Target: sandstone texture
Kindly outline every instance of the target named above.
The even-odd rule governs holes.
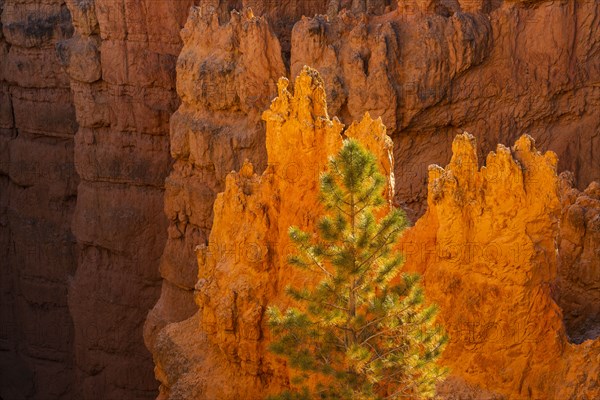
[[[165,208],[170,221],[169,237],[161,263],[162,295],[146,322],[145,339],[154,356],[162,397],[184,398],[192,393],[196,396],[240,396],[241,387],[254,393],[283,384],[286,378],[265,357],[260,321],[265,299],[277,293],[274,288],[262,289],[268,282],[264,269],[224,285],[234,268],[200,260],[200,284],[195,289],[200,312],[188,319],[196,311],[192,301],[196,269],[192,255],[195,245],[207,246],[204,252],[242,258],[262,250],[253,243],[211,243],[212,203],[218,191],[227,189],[225,175],[230,169],[240,169],[241,186],[256,194],[251,174],[243,161],[247,157],[258,172],[279,170],[278,178],[295,181],[306,172],[298,168],[306,156],[297,142],[290,141],[295,159],[275,162],[267,120],[266,159],[258,116],[274,92],[276,76],[282,71],[293,79],[307,64],[321,70],[330,113],[347,124],[360,119],[365,111],[382,119],[394,141],[394,201],[416,219],[427,207],[427,165],[436,162],[444,165],[450,159],[452,138],[464,129],[474,132],[480,145],[469,150],[482,157],[500,142],[512,143],[524,132],[537,141],[538,146],[558,153],[558,170],[572,169],[579,188],[599,177],[598,161],[593,153],[580,151],[581,147],[597,148],[597,107],[600,94],[595,85],[599,69],[597,57],[591,57],[598,45],[598,27],[589,16],[598,13],[598,3],[408,1],[396,5],[340,2],[328,2],[326,16],[304,17],[293,25],[289,46],[282,25],[273,24],[273,15],[282,15],[283,8],[246,10],[227,18],[222,7],[201,5],[193,11],[182,33],[184,46],[178,62],[178,92],[183,102],[171,121],[171,150],[176,163],[167,181]],[[558,328],[562,320],[551,298],[557,295],[556,259],[547,261],[552,272],[535,280],[548,293],[537,307],[547,313],[554,309],[558,316],[536,330],[542,341],[538,350],[522,350],[518,363],[529,363],[520,369],[509,365],[507,393],[499,389],[499,384],[482,385],[457,373],[453,390],[473,396],[545,396],[557,388],[538,388],[542,372],[536,373],[528,387],[515,389],[514,382],[528,374],[531,356],[546,344],[550,352],[570,337]],[[557,224],[548,222],[545,252],[552,254]],[[203,343],[201,352],[190,349],[185,338],[193,336],[195,343]],[[561,217],[557,198],[554,204],[539,206]],[[228,226],[214,237],[237,238]],[[246,232],[246,236],[264,242],[266,233]],[[521,282],[524,287],[509,291],[511,296],[530,290],[530,284]],[[563,337],[554,341],[544,336],[546,329]],[[312,136],[303,134],[302,145],[311,147]],[[241,220],[230,215],[236,229]],[[295,277],[276,275],[276,281]]]
[[[171,118],[170,150],[174,163],[165,185],[165,211],[169,220],[168,237],[160,263],[160,270],[163,280],[161,297],[149,315],[144,335],[147,346],[153,348],[157,332],[169,323],[185,320],[194,314],[193,289],[197,279],[194,249],[198,244],[207,242],[212,223],[213,204],[217,193],[224,189],[225,177],[230,171],[239,169],[247,158],[259,172],[267,167],[264,127],[261,114],[277,93],[277,79],[288,74],[290,58],[292,27],[303,16],[349,9],[364,13],[367,9],[380,14],[395,8],[389,1],[330,2],[319,0],[307,2],[293,1],[272,2],[256,1],[233,2],[213,1],[203,2],[191,9],[189,18],[181,34],[183,46],[177,62],[177,92],[181,100],[181,105]],[[285,173],[296,174],[293,164]],[[233,6],[244,10],[230,12]]]
[[[573,187],[573,173],[564,173],[560,175],[562,214],[560,222],[559,262],[558,266],[559,276],[556,295],[557,302],[563,311],[567,333],[573,342],[578,343],[600,336],[600,275],[599,263],[600,259],[600,252],[598,244],[600,243],[600,186],[598,182],[592,182],[582,193]]]
[[[64,1],[0,1],[0,312],[0,397],[6,399],[66,399],[72,389],[74,372],[73,353],[73,324],[67,305],[68,277],[75,269],[75,246],[70,224],[74,209],[78,180],[74,167],[74,136],[77,126],[68,79],[55,52],[55,43],[73,36],[73,28],[70,13]]]
[[[306,64],[321,71],[329,115],[337,115],[341,124],[379,131],[382,120],[394,142],[393,199],[415,222],[429,207],[428,165],[447,165],[453,155],[451,141],[464,130],[474,134],[480,161],[500,143],[513,144],[526,132],[535,140],[537,149],[551,150],[558,155],[557,171],[573,171],[560,179],[556,262],[548,262],[558,273],[536,275],[559,306],[565,326],[557,343],[565,343],[564,362],[552,379],[592,380],[597,359],[581,348],[597,346],[599,305],[598,200],[600,125],[599,1],[501,0],[141,0],[0,0],[0,315],[0,398],[155,398],[158,392],[152,362],[154,356],[164,396],[186,399],[192,386],[202,394],[203,385],[177,384],[181,359],[199,374],[214,366],[213,377],[221,387],[235,378],[234,371],[247,372],[250,390],[285,384],[285,375],[267,359],[262,366],[263,351],[244,332],[245,344],[223,351],[232,336],[203,328],[195,299],[216,320],[223,306],[198,298],[196,245],[210,246],[214,201],[225,189],[229,171],[244,170],[247,158],[259,178],[274,170],[285,182],[295,182],[305,173],[297,169],[304,152],[292,140],[290,158],[271,161],[266,125],[261,114],[278,94],[278,78],[290,78],[289,92]],[[505,397],[494,381],[487,386],[458,373],[452,383],[457,397]],[[520,367],[510,366],[507,383],[523,375],[523,387],[511,394],[525,398],[551,393]],[[523,363],[538,352],[520,349],[515,353]],[[191,343],[211,343],[200,352],[188,352]],[[317,146],[310,135],[302,138],[302,146]],[[555,343],[542,335],[538,338],[552,350]],[[527,288],[512,287],[510,293],[530,293]],[[167,357],[160,348],[180,349]],[[256,377],[272,376],[268,382],[255,383]],[[539,310],[553,303],[544,297]],[[259,304],[272,294],[264,290]],[[571,396],[592,396],[575,390]],[[425,264],[411,264],[424,271]]]
[[[265,329],[264,312],[269,303],[287,304],[284,287],[291,283],[300,285],[310,283],[310,279],[287,265],[286,259],[291,247],[287,234],[290,224],[312,230],[317,217],[322,210],[318,200],[318,176],[326,165],[329,157],[341,148],[343,126],[337,118],[330,119],[327,110],[323,81],[316,71],[306,67],[295,81],[293,92],[286,78],[279,80],[277,97],[262,117],[266,123],[266,142],[268,165],[262,175],[258,175],[249,161],[244,162],[240,170],[226,175],[224,192],[218,194],[213,207],[214,222],[207,244],[196,247],[199,269],[194,291],[198,314],[186,321],[170,324],[157,335],[154,348],[157,378],[161,381],[161,396],[165,398],[188,398],[192,395],[201,398],[259,398],[284,386],[288,379],[281,361],[275,360],[266,350],[269,334]],[[354,124],[344,131],[344,136],[356,138],[381,157],[382,169],[390,173],[393,166],[391,140],[380,120],[373,120],[367,113],[360,123]]]
[[[74,161],[80,180],[71,227],[78,244],[77,268],[71,280],[68,296],[69,309],[74,325],[74,361],[76,368],[74,398],[93,399],[148,399],[156,397],[156,383],[153,378],[151,357],[143,344],[142,331],[146,314],[158,298],[160,291],[159,261],[166,238],[167,222],[163,213],[164,181],[171,165],[169,154],[169,118],[179,103],[175,90],[175,63],[181,47],[179,32],[185,20],[191,1],[84,1],[68,0],[67,5],[72,17],[73,36],[56,44],[56,51],[68,75],[79,127],[74,139]]]
[[[562,311],[552,297],[556,285],[571,294],[581,293],[563,285],[559,272],[559,222],[561,218],[561,187],[556,172],[558,160],[554,152],[539,153],[531,136],[523,135],[511,149],[499,144],[480,167],[474,136],[459,133],[452,145],[452,159],[446,168],[430,166],[427,211],[404,235],[398,249],[406,255],[406,270],[421,272],[428,299],[441,305],[440,320],[452,338],[441,362],[451,368],[451,377],[439,387],[440,398],[530,398],[534,399],[593,398],[600,396],[596,383],[600,377],[600,340],[589,340],[582,344],[571,341],[565,329]],[[391,177],[393,167],[392,144],[380,119],[374,121],[368,114],[345,130],[339,120],[328,115],[324,82],[315,70],[305,67],[296,79],[292,93],[287,79],[279,80],[277,97],[265,113],[268,166],[259,177],[249,161],[226,177],[225,189],[214,201],[213,226],[206,245],[197,246],[198,280],[194,289],[198,313],[183,322],[169,324],[157,334],[153,349],[157,378],[161,383],[161,398],[182,399],[186,398],[259,399],[288,385],[286,365],[268,352],[269,332],[263,318],[267,304],[289,305],[283,289],[289,284],[300,287],[311,283],[311,277],[287,265],[286,258],[291,250],[286,231],[291,224],[310,231],[322,210],[318,201],[318,172],[324,169],[328,155],[340,148],[342,136],[357,138],[379,157],[382,170]],[[597,184],[592,184],[585,194],[595,194]]]
[[[533,139],[525,134],[510,148],[501,145],[487,156],[483,167],[479,168],[474,137],[466,133],[457,136],[452,145],[453,157],[445,170],[435,164],[429,168],[428,203],[427,213],[403,237],[401,247],[407,259],[406,269],[423,273],[423,282],[429,299],[441,307],[440,319],[451,338],[441,362],[451,368],[451,378],[438,390],[442,397],[452,398],[462,393],[461,398],[527,398],[540,399],[597,398],[600,394],[596,383],[600,377],[600,339],[577,345],[570,342],[564,328],[562,311],[552,298],[552,290],[556,284],[567,293],[573,293],[573,289],[564,287],[564,272],[559,279],[558,268],[565,253],[558,253],[559,223],[561,219],[560,187],[556,173],[557,157],[552,151],[542,154],[536,150]],[[569,268],[581,268],[582,261]]]
[[[346,123],[356,120],[366,111],[377,117],[381,116],[395,142],[397,202],[415,218],[423,213],[426,199],[427,167],[430,163],[446,164],[450,158],[450,144],[458,128],[473,132],[480,144],[478,153],[481,158],[499,143],[512,143],[525,131],[544,148],[555,151],[559,157],[559,170],[573,170],[580,190],[598,178],[600,160],[589,149],[598,148],[598,105],[600,60],[594,56],[599,44],[600,26],[594,21],[600,6],[596,1],[568,2],[531,1],[527,2],[501,1],[405,1],[397,10],[378,16],[367,16],[344,11],[328,19],[323,17],[305,18],[293,27],[290,72],[293,78],[305,63],[321,71],[326,85],[331,113]]]
[[[218,191],[222,190],[226,175],[232,170],[239,168],[246,158],[265,168],[264,138],[261,127],[260,110],[268,105],[276,90],[274,86],[269,90],[268,83],[286,73],[278,41],[264,18],[255,17],[249,10],[243,14],[233,12],[228,22],[221,25],[216,14],[204,15],[199,7],[192,13],[182,33],[184,44],[178,63],[178,92],[183,102],[171,119],[171,154],[175,161],[172,172],[166,180],[165,211],[169,220],[168,239],[160,264],[160,271],[163,278],[162,293],[160,299],[149,315],[145,330],[146,344],[152,349],[156,331],[170,322],[180,321],[191,316],[195,309],[192,292],[197,279],[194,247],[201,243],[206,243],[212,222],[212,205]]]

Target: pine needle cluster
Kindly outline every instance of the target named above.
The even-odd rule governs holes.
[[[419,283],[419,274],[402,273],[403,258],[393,248],[408,223],[402,211],[391,207],[382,195],[386,180],[379,171],[374,156],[353,140],[346,140],[338,154],[330,159],[328,171],[321,175],[321,200],[327,214],[317,223],[317,237],[291,226],[288,235],[298,251],[287,259],[290,264],[322,278],[315,287],[287,288],[287,293],[299,306],[284,310],[271,306],[266,313],[274,340],[270,351],[285,358],[295,373],[290,390],[275,398],[289,400],[312,399],[347,399],[358,400],[410,398],[430,398],[434,396],[436,383],[448,373],[436,363],[447,341],[444,330],[434,322],[438,307],[425,304],[424,292]]]

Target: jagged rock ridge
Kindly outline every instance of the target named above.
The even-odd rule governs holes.
[[[430,166],[427,212],[404,236],[398,248],[406,254],[406,269],[421,272],[428,298],[442,306],[441,320],[452,339],[441,361],[452,368],[451,378],[439,387],[442,398],[483,398],[593,398],[600,394],[594,383],[600,376],[600,364],[584,365],[600,356],[600,340],[580,345],[569,343],[562,320],[562,311],[553,300],[551,289],[558,276],[557,244],[561,208],[556,154],[537,152],[532,137],[523,135],[511,149],[501,145],[487,157],[485,166],[479,169],[474,137],[466,133],[457,136],[452,146],[453,156],[448,167]],[[268,168],[259,177],[250,163],[245,163],[239,172],[227,175],[224,192],[218,195],[214,205],[214,221],[208,244],[198,246],[198,281],[194,290],[199,312],[188,320],[168,325],[156,336],[154,355],[163,398],[261,398],[267,393],[280,390],[287,382],[286,366],[265,350],[270,336],[263,319],[267,304],[288,304],[283,288],[290,284],[297,286],[309,284],[311,278],[285,264],[290,248],[286,229],[293,224],[312,231],[320,208],[318,201],[318,172],[324,168],[327,156],[340,147],[342,135],[359,139],[378,156],[388,177],[393,171],[392,147],[381,120],[375,121],[368,115],[345,130],[339,121],[328,117],[323,80],[314,70],[304,68],[296,80],[293,94],[287,91],[288,80],[280,80],[278,96],[263,117],[267,123]],[[295,173],[287,174],[293,164]]]
[[[588,106],[579,108],[581,119],[570,118],[570,109],[563,107],[573,99],[592,105],[599,95],[589,84],[596,73],[594,61],[586,56],[598,45],[596,39],[583,40],[574,51],[561,52],[557,66],[576,65],[576,69],[568,79],[543,87],[541,70],[552,60],[556,48],[550,48],[536,32],[549,19],[559,22],[569,36],[590,30],[592,39],[597,36],[588,19],[577,17],[597,7],[590,3],[552,8],[543,2],[533,7],[523,7],[518,3],[450,2],[415,2],[397,10],[388,10],[380,16],[359,15],[345,10],[330,13],[328,17],[304,18],[295,25],[291,38],[290,68],[294,73],[306,63],[322,69],[330,106],[346,123],[359,118],[364,109],[381,116],[395,139],[396,170],[396,202],[406,207],[416,206],[415,211],[421,210],[426,177],[422,172],[430,162],[445,162],[449,157],[449,145],[459,126],[472,130],[480,141],[479,154],[486,152],[499,141],[511,142],[526,128],[546,147],[554,148],[558,152],[563,168],[570,161],[584,182],[595,176],[594,162],[575,161],[587,156],[579,152],[574,159],[572,144],[565,146],[564,137],[557,133],[562,129],[587,132],[584,126],[597,126]],[[214,109],[202,96],[214,102],[229,101],[239,111],[238,99],[248,98],[243,92],[244,87],[262,87],[255,103],[246,102],[249,118],[255,121],[263,101],[273,90],[272,82],[232,80],[245,74],[245,66],[229,73],[225,86],[231,89],[221,93],[208,82],[222,80],[201,77],[198,84],[188,72],[191,65],[212,65],[213,59],[242,59],[247,54],[230,47],[216,47],[220,37],[239,30],[239,21],[229,25],[223,18],[217,19],[201,10],[191,17],[184,35],[192,51],[182,53],[186,67],[180,67],[179,82],[182,87],[201,89],[204,94],[180,108],[182,114],[192,110],[201,116]],[[146,339],[152,349],[155,330],[170,319],[164,318],[157,323],[156,314],[176,316],[191,315],[190,275],[190,254],[194,244],[186,239],[185,256],[180,258],[179,277],[186,276],[186,285],[173,285],[175,275],[170,273],[163,286],[163,294],[147,325]],[[209,208],[216,189],[202,189],[203,202],[190,200],[188,194],[172,200],[167,196],[167,204],[177,204],[177,210],[185,210],[185,216],[172,217],[171,231],[190,215],[199,213],[211,218]],[[177,117],[171,133],[177,146],[206,155],[204,134],[190,136],[188,127],[196,124],[194,118],[181,125]],[[184,151],[183,156],[176,156],[190,180],[204,182],[215,188],[205,172],[197,172]],[[215,129],[211,140],[228,141],[236,145],[248,129],[238,130],[232,127],[225,130]],[[256,64],[269,66],[262,76],[272,76],[271,65],[279,65],[278,55],[264,52]],[[533,55],[522,50],[520,41],[514,44],[510,41],[518,32],[526,43],[535,43],[539,51]],[[264,167],[264,155],[252,150],[249,157],[261,172]],[[177,238],[168,241],[166,255],[179,246]],[[262,32],[268,32],[269,18],[259,19]],[[220,168],[214,156],[208,165],[225,172],[232,167]],[[585,133],[576,140],[594,142],[593,136]],[[537,92],[547,95],[551,102],[538,101]],[[568,46],[568,39],[557,34],[560,46]],[[243,20],[252,21],[254,17],[247,12],[241,14]],[[198,237],[207,237],[210,221]],[[270,33],[262,33],[271,44],[275,39]],[[177,181],[180,174],[177,167],[172,175]],[[234,158],[234,163],[241,167],[241,158]],[[227,114],[226,109],[219,109],[219,115]],[[266,48],[276,49],[273,43]],[[190,59],[196,53],[199,59]]]
[[[487,158],[483,167],[479,168],[474,137],[468,134],[457,135],[452,147],[453,156],[448,167],[430,166],[427,212],[404,237],[400,246],[407,258],[406,268],[422,273],[427,297],[441,306],[440,319],[452,338],[441,361],[452,369],[452,377],[440,390],[443,397],[479,398],[493,395],[499,398],[594,398],[600,394],[594,382],[600,377],[600,363],[587,364],[583,360],[595,360],[600,354],[600,339],[581,345],[570,344],[564,328],[562,311],[553,299],[553,288],[561,283],[558,272],[559,258],[558,252],[559,222],[561,214],[559,181],[556,174],[557,158],[551,151],[541,155],[530,136],[524,135],[510,148],[500,145]],[[575,371],[581,371],[583,375],[575,376]]]
[[[230,173],[226,178],[224,192],[218,195],[214,204],[214,221],[207,246],[199,246],[197,250],[199,267],[195,293],[196,303],[199,309],[196,315],[184,322],[170,324],[157,335],[154,352],[162,396],[173,398],[195,396],[206,398],[257,398],[286,384],[287,377],[280,361],[274,359],[266,350],[268,335],[264,328],[264,312],[269,302],[287,303],[283,290],[287,284],[305,282],[307,278],[287,265],[286,260],[290,247],[287,232],[290,225],[295,224],[311,230],[321,207],[318,201],[318,175],[325,167],[329,156],[338,151],[342,144],[342,136],[356,138],[380,157],[382,169],[389,175],[393,169],[392,144],[380,119],[374,121],[367,113],[361,121],[343,130],[343,126],[336,118],[330,119],[327,111],[323,81],[316,71],[306,67],[295,81],[293,93],[288,90],[289,81],[284,78],[279,81],[277,97],[263,116],[267,126],[266,139],[268,166],[259,177],[250,162],[244,163],[239,173]],[[192,344],[186,341],[191,336],[197,337]],[[215,386],[214,382],[229,382]],[[390,179],[390,194],[393,183]]]

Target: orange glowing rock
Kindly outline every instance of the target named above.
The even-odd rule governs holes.
[[[599,341],[577,345],[569,343],[563,325],[562,312],[552,298],[552,288],[557,279],[557,242],[560,216],[559,183],[556,173],[557,157],[551,152],[543,154],[536,150],[532,138],[524,134],[511,149],[499,144],[480,169],[474,137],[465,132],[457,136],[452,146],[453,156],[447,168],[429,167],[428,211],[403,237],[398,249],[406,253],[406,270],[422,272],[427,298],[441,305],[440,319],[452,339],[441,361],[452,369],[450,378],[438,387],[442,397],[481,398],[562,398],[600,395],[594,383],[598,378],[600,349]],[[368,114],[347,128],[328,115],[323,81],[316,71],[305,66],[290,92],[288,79],[279,79],[278,96],[263,115],[266,125],[267,169],[259,176],[249,162],[227,176],[224,191],[218,195],[214,204],[214,221],[208,244],[197,247],[199,271],[195,292],[198,314],[184,322],[168,325],[158,336],[155,348],[156,371],[164,398],[180,398],[259,399],[286,386],[289,378],[285,364],[266,350],[270,339],[264,312],[268,304],[289,305],[283,289],[288,285],[300,286],[312,284],[312,277],[287,265],[286,257],[292,251],[287,234],[290,224],[311,231],[322,210],[318,198],[318,175],[326,166],[327,159],[341,147],[343,136],[356,138],[379,158],[382,171],[390,177],[388,191],[391,200],[393,176],[392,143],[381,120],[373,120]]]

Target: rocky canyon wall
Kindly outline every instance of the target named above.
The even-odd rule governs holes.
[[[295,76],[304,63],[323,71],[331,112],[346,123],[359,119],[365,110],[382,118],[395,141],[397,201],[415,217],[422,214],[426,196],[427,166],[433,162],[443,164],[450,159],[449,146],[458,128],[472,132],[478,140],[480,158],[495,148],[496,143],[512,143],[523,132],[529,133],[544,148],[554,150],[560,157],[560,170],[574,171],[579,189],[583,189],[593,180],[599,179],[599,160],[591,150],[598,148],[598,85],[600,62],[597,56],[599,31],[597,20],[599,5],[596,1],[532,2],[493,1],[406,1],[404,7],[394,12],[368,18],[343,12],[328,20],[322,17],[306,18],[294,26],[292,37],[291,76]]]
[[[194,1],[49,1],[1,1],[2,29],[0,36],[1,193],[2,293],[2,396],[11,397],[155,398],[156,389],[151,359],[143,344],[141,331],[148,309],[156,302],[161,284],[158,266],[168,232],[163,210],[164,181],[172,163],[169,153],[168,120],[180,102],[175,93],[175,61],[181,49],[180,31]],[[290,27],[302,14],[325,10],[325,2],[309,2],[303,5],[280,2],[203,1],[198,4],[227,22],[231,9],[251,5],[278,20],[277,32],[289,42]]]
[[[205,201],[186,200],[191,196],[183,193],[176,199],[167,194],[165,205],[178,207],[171,214],[171,233],[179,236],[177,223],[187,226],[188,214],[204,214],[197,239],[205,241],[210,227],[210,205],[217,190],[222,189],[223,173],[237,166],[246,156],[262,171],[265,159],[260,133],[249,134],[256,128],[257,116],[274,90],[275,72],[289,65],[285,71],[294,77],[305,63],[322,71],[331,111],[346,123],[359,119],[365,110],[382,118],[395,142],[396,172],[396,202],[416,218],[424,212],[427,165],[433,162],[444,163],[449,160],[449,145],[459,126],[475,133],[480,143],[480,155],[493,149],[496,143],[514,141],[521,132],[529,132],[543,147],[556,151],[561,161],[559,168],[574,170],[580,188],[598,177],[597,159],[593,152],[579,151],[580,146],[591,149],[598,146],[598,115],[594,112],[600,93],[595,85],[599,72],[598,57],[589,56],[597,51],[599,31],[593,16],[598,13],[598,2],[535,3],[474,1],[408,1],[399,8],[376,2],[350,4],[332,1],[327,4],[328,15],[302,19],[292,26],[288,56],[281,25],[274,24],[273,16],[295,9],[291,6],[266,10],[256,5],[265,15],[243,13],[230,23],[212,8],[202,4],[191,16],[183,33],[185,43],[179,62],[178,79],[183,105],[173,118],[172,133],[174,147],[183,147],[183,153],[173,153],[178,166],[168,179],[181,187],[181,176],[186,174],[209,188],[197,192]],[[183,284],[182,280],[192,275],[191,243],[183,247],[178,236],[168,241],[164,257],[179,258],[169,269],[181,268],[176,278],[169,272],[163,288],[165,295],[153,312],[147,330],[155,330],[159,320],[168,321],[167,314],[185,307],[162,307],[168,301],[191,304],[190,280]],[[227,128],[214,128],[213,133],[191,134],[203,130],[215,114]],[[256,22],[262,26],[259,37],[246,27]],[[548,29],[556,40],[546,40],[539,33]],[[215,169],[216,175],[206,175],[206,167]],[[261,44],[251,47],[243,43],[256,40]],[[146,333],[147,341],[152,341],[153,333]],[[204,139],[196,139],[209,135],[212,145]],[[185,208],[187,216],[175,215]],[[175,256],[171,244],[180,249]],[[197,159],[205,164],[199,171]],[[179,284],[168,286],[175,278]]]
[[[346,124],[359,119],[365,110],[382,118],[394,140],[396,203],[404,208],[415,218],[422,214],[426,206],[427,166],[434,162],[445,164],[450,158],[451,139],[462,128],[472,131],[478,140],[480,156],[494,149],[497,142],[511,143],[524,132],[529,132],[541,148],[554,150],[559,156],[559,170],[574,170],[576,187],[584,187],[599,175],[596,153],[579,150],[597,148],[599,120],[595,112],[600,94],[595,83],[599,75],[598,45],[597,2],[412,1],[398,8],[388,8],[376,15],[337,6],[336,2],[329,2],[328,15],[301,19],[292,29],[289,59],[283,51],[283,63],[292,77],[306,64],[321,69],[330,112]],[[213,158],[207,166],[225,172],[242,164],[237,155],[248,154],[259,172],[266,166],[260,151],[240,151],[240,137],[247,137],[248,129],[220,131],[209,138],[231,146],[209,146],[204,131],[206,110],[219,109],[218,115],[228,115],[240,126],[245,126],[246,120],[255,121],[264,99],[272,96],[274,71],[281,69],[275,30],[266,28],[270,20],[244,11],[231,22],[220,21],[200,8],[190,18],[184,31],[184,48],[178,64],[178,82],[183,103],[173,119],[171,129],[172,143],[183,150],[174,156],[186,169],[175,169],[170,176],[176,179],[186,174],[195,181],[208,182],[212,188],[188,192],[178,184],[179,197],[166,196],[165,207],[173,208],[165,256],[187,236],[179,226],[189,229],[190,214],[204,213],[207,223],[185,249],[176,253],[179,261],[163,271],[163,292],[146,325],[146,342],[152,350],[162,326],[175,330],[164,316],[185,310],[188,315],[192,314],[193,263],[192,250],[198,239],[207,242],[211,219],[210,204],[224,179],[207,178],[206,172],[198,170],[197,160],[209,158],[216,148],[221,153],[237,148],[230,157]],[[244,33],[257,30],[239,29],[240,21],[243,26],[261,25],[260,34],[248,33],[263,51],[257,53],[244,44]],[[295,164],[289,164],[281,173],[288,178],[300,174]],[[226,77],[210,72],[216,62]],[[236,60],[236,68],[228,67],[224,60]],[[243,58],[251,56],[253,62],[250,70]],[[235,160],[221,169],[223,160]],[[154,350],[155,360],[165,352]],[[189,87],[198,90],[195,95],[188,94]],[[254,143],[262,144],[259,132]],[[260,66],[262,80],[255,77]],[[235,114],[246,107],[240,119]],[[187,276],[186,284],[176,283]],[[234,42],[240,46],[221,45]],[[205,201],[193,200],[200,195]],[[215,87],[227,89],[210,91]]]
[[[2,346],[2,395],[6,398],[154,398],[156,391],[151,359],[142,342],[142,325],[148,310],[157,299],[160,288],[158,262],[166,236],[166,222],[163,212],[163,182],[171,163],[168,152],[168,120],[179,103],[174,89],[175,61],[181,47],[179,33],[192,1],[166,2],[84,1],[2,1],[1,70],[1,173],[2,257]]]
[[[600,34],[599,1],[394,0],[170,0],[0,0],[0,356],[0,396],[11,398],[154,398],[157,392],[148,347],[160,364],[159,337],[177,329],[179,343],[213,343],[205,353],[182,357],[194,369],[206,359],[232,361],[220,351],[218,337],[207,331],[195,337],[190,329],[199,325],[194,296],[198,270],[194,247],[209,244],[216,194],[225,190],[227,173],[242,168],[248,158],[259,176],[264,170],[276,171],[285,182],[295,182],[303,173],[295,159],[277,166],[267,158],[268,146],[262,114],[277,93],[278,77],[295,78],[306,63],[321,70],[329,113],[348,126],[366,113],[381,118],[394,142],[395,204],[404,207],[414,221],[424,213],[428,204],[427,165],[449,163],[454,136],[465,129],[475,135],[479,160],[499,143],[512,144],[525,132],[534,137],[537,147],[558,154],[558,171],[573,171],[562,183],[558,273],[550,293],[563,311],[567,335],[574,344],[597,336],[598,282],[597,187],[591,182],[599,179]],[[164,392],[176,397],[172,377],[159,376]],[[310,146],[310,135],[302,143]]]
[[[562,214],[560,222],[560,247],[558,268],[559,276],[555,296],[564,314],[567,332],[573,342],[581,343],[588,339],[593,339],[600,336],[600,328],[597,323],[600,319],[600,270],[599,266],[600,252],[598,244],[600,240],[600,187],[598,182],[592,182],[582,193],[574,187],[574,179],[571,172],[561,174],[561,190]]]
[[[68,77],[62,69],[55,51],[55,44],[74,35],[70,13],[64,1],[9,1],[0,1],[1,24],[0,39],[0,396],[6,399],[44,398],[67,398],[72,389],[74,372],[73,353],[73,324],[67,304],[68,278],[75,270],[75,241],[70,228],[77,190],[78,178],[74,168],[74,136],[77,126]]]
[[[66,2],[73,18],[74,36],[57,44],[57,52],[69,76],[79,127],[74,139],[75,167],[81,181],[77,189],[77,201],[71,227],[79,248],[77,267],[71,282],[68,298],[70,311],[74,324],[74,360],[77,368],[75,398],[133,399],[152,398],[157,394],[150,357],[142,342],[142,328],[146,313],[157,300],[160,289],[158,265],[166,237],[167,224],[163,212],[164,181],[171,165],[169,154],[169,118],[179,103],[175,90],[175,64],[181,45],[179,33],[192,1],[73,1]]]

